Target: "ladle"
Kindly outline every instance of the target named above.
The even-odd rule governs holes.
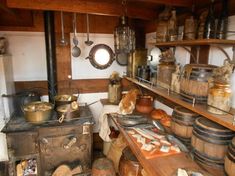
[[[87,46],[91,46],[94,42],[89,40],[89,16],[90,15],[86,14],[86,18],[87,32],[87,41],[86,39],[85,43]]]
[[[61,11],[61,36],[60,45],[65,46],[68,44],[67,40],[65,39],[64,30],[64,22],[63,15],[63,11]]]
[[[81,51],[79,47],[77,46],[78,44],[78,40],[76,34],[76,13],[74,13],[73,22],[73,26],[74,32],[73,41],[74,47],[72,49],[72,56],[75,57],[79,57],[81,53]]]

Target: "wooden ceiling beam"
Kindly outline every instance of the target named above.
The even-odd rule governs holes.
[[[156,4],[161,4],[174,6],[185,7],[191,7],[193,4],[193,0],[128,0],[130,1],[134,2],[132,3],[137,2],[149,3]]]
[[[60,11],[71,12],[84,13],[100,15],[116,16],[120,16],[123,12],[123,8],[121,4],[117,2],[104,0],[95,1],[93,0],[7,0],[7,6],[11,8],[29,9],[38,10],[45,10]],[[132,18],[137,18],[141,19],[150,20],[154,19],[158,16],[156,11],[152,9],[148,9],[141,7],[136,7],[133,5],[127,6],[128,10],[128,14],[127,15]]]

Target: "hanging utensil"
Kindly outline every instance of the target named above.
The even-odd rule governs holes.
[[[89,40],[89,16],[90,15],[86,14],[86,18],[87,32],[87,41],[86,39],[85,43],[87,46],[91,46],[94,42]]]
[[[74,47],[72,49],[72,56],[75,57],[79,57],[81,53],[81,51],[79,47],[77,46],[78,44],[78,40],[76,34],[77,36],[76,31],[77,31],[76,28],[76,13],[74,13],[73,22],[73,26],[74,32],[73,41]]]
[[[65,46],[69,43],[68,42],[65,38],[64,31],[64,22],[63,15],[63,11],[61,11],[61,36],[60,45]]]

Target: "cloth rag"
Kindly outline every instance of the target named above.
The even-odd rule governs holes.
[[[111,138],[109,136],[111,132],[109,127],[108,116],[107,114],[112,113],[117,113],[119,109],[118,105],[104,105],[104,106],[99,118],[99,136],[104,140],[102,141],[111,142]]]

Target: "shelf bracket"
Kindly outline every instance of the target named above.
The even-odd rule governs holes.
[[[223,53],[224,53],[224,54],[229,62],[231,63],[234,61],[232,60],[231,60],[230,56],[228,54],[221,46],[217,45],[214,45],[214,44],[210,46],[215,47],[218,49]],[[233,52],[234,50],[234,45],[233,47]],[[234,58],[235,56],[233,56],[233,60]]]
[[[195,57],[191,50],[184,46],[177,46],[180,47],[187,51],[192,57],[194,61],[194,63],[198,64],[196,63],[198,63],[198,59],[199,53],[198,55],[200,48],[197,48],[197,57]]]

